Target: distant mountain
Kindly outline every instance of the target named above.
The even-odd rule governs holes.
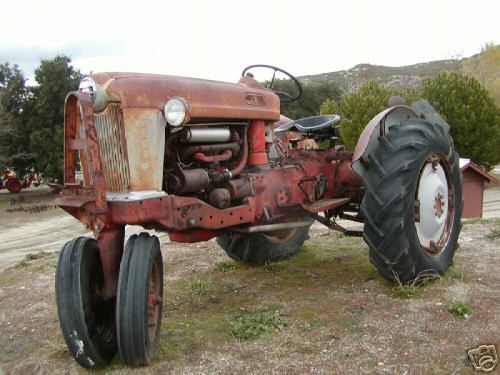
[[[461,71],[463,60],[450,59],[421,63],[407,66],[395,67],[382,66],[367,64],[359,64],[350,69],[334,72],[299,77],[300,81],[305,84],[311,83],[328,82],[334,82],[345,90],[350,90],[355,89],[367,81],[374,80],[379,82],[389,88],[400,88],[419,87],[422,80],[427,77],[433,77],[444,71]]]

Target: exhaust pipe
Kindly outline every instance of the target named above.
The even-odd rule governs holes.
[[[246,233],[268,232],[280,230],[291,229],[305,227],[310,226],[315,220],[311,218],[309,219],[297,222],[281,223],[253,226],[246,228],[237,228],[235,227],[231,228],[227,228],[230,230],[239,233],[248,234]]]
[[[204,143],[227,142],[230,140],[231,134],[229,129],[225,128],[219,128],[210,127],[206,128],[186,128],[183,138],[183,142],[190,143]]]

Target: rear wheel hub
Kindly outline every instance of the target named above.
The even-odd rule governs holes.
[[[442,250],[445,246],[449,238],[453,209],[449,204],[453,199],[453,189],[450,183],[450,175],[445,163],[438,155],[430,155],[426,160],[421,170],[419,178],[416,196],[418,211],[415,216],[415,226],[419,241],[421,246],[428,255],[434,256],[440,254]]]

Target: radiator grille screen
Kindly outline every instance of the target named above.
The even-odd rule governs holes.
[[[107,191],[114,192],[120,192],[129,191],[130,181],[130,177],[126,146],[123,113],[118,104],[109,104],[104,112],[95,115],[95,125],[99,143],[101,160],[104,174]]]

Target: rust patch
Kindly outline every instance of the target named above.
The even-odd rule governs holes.
[[[127,149],[130,172],[130,190],[134,191],[149,190],[161,191],[163,178],[163,166],[165,142],[165,130],[166,122],[161,112],[156,109],[141,109],[129,108],[123,110],[124,115],[125,133],[125,137],[127,141]]]
[[[114,100],[120,101],[124,110],[128,108],[154,108],[162,112],[167,101],[174,96],[183,97],[189,104],[189,115],[191,119],[201,118],[208,119],[228,119],[267,120],[278,121],[280,114],[280,101],[277,95],[265,88],[256,81],[247,77],[242,78],[241,83],[230,83],[190,78],[150,74],[126,73],[96,73],[91,76],[101,86],[107,85],[106,93]],[[251,87],[253,97],[251,101],[262,104],[249,105],[247,99],[248,87]]]

